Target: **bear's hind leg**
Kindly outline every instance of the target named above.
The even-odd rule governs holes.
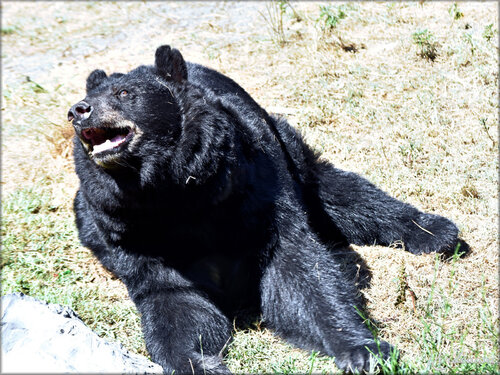
[[[377,343],[354,307],[361,308],[361,301],[353,282],[346,276],[330,253],[316,242],[295,241],[283,246],[288,250],[278,249],[264,272],[261,286],[263,318],[267,325],[283,338],[299,347],[309,350],[315,350],[334,357],[337,365],[341,370],[372,370],[378,361],[369,353],[379,354],[385,359],[390,356],[391,345],[386,342]]]
[[[319,206],[326,215],[321,216],[324,228],[324,218],[331,220],[333,230],[339,230],[349,243],[360,245],[372,245],[377,244],[387,246],[392,244],[403,243],[407,251],[417,254],[434,252],[452,254],[459,244],[459,251],[467,253],[469,248],[465,241],[458,238],[458,228],[453,222],[446,218],[438,215],[425,213],[406,203],[400,201],[390,196],[365,179],[354,173],[340,170],[327,162],[319,161],[315,167],[316,174],[310,184],[311,193],[320,200]]]

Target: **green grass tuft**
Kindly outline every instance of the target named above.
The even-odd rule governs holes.
[[[435,40],[434,34],[430,31],[426,29],[412,33],[412,37],[414,42],[419,48],[418,54],[419,56],[428,60],[433,61],[437,58],[438,54],[438,50],[439,44]]]

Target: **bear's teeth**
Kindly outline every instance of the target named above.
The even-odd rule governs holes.
[[[124,141],[125,137],[121,136],[116,136],[111,140],[107,139],[104,143],[96,145],[93,146],[93,154],[99,153],[103,151],[111,149],[118,146]]]

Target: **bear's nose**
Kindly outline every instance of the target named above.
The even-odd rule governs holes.
[[[68,121],[71,121],[75,119],[77,120],[81,120],[85,119],[89,117],[92,111],[92,106],[87,103],[84,101],[80,101],[80,102],[76,104],[71,107],[68,113]]]

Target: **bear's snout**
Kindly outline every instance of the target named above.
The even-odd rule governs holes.
[[[93,109],[91,105],[90,105],[84,101],[80,101],[80,102],[76,104],[71,107],[68,113],[68,121],[71,121],[75,120],[80,121],[88,118],[90,115]]]

